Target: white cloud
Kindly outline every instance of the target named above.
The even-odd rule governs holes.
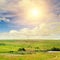
[[[0,5],[3,5],[6,1],[7,0],[0,0]]]
[[[4,17],[2,18],[0,18],[0,23],[2,21],[6,22],[10,22],[10,20]]]
[[[29,39],[39,39],[41,38],[44,39],[44,38],[47,38],[47,39],[55,39],[56,38],[56,39],[60,39],[59,37],[60,37],[60,23],[51,23],[51,24],[45,24],[44,23],[38,26],[38,27],[35,27],[36,28],[30,29],[30,28],[23,28],[23,29],[21,29],[18,31],[17,30],[12,30],[9,32],[8,33],[0,33],[0,39],[28,39],[29,38]],[[53,26],[55,26],[53,29]],[[52,25],[52,28],[51,25]],[[3,38],[3,37],[5,37]],[[59,24],[59,25],[58,25]],[[55,25],[56,25],[56,26]]]

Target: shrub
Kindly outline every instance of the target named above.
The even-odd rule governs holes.
[[[60,51],[60,48],[56,48],[55,47],[51,48],[51,51]]]
[[[18,51],[26,51],[25,48],[19,48]]]
[[[35,49],[39,49],[39,47],[35,47]]]
[[[5,44],[4,43],[0,43],[0,46],[5,46]]]
[[[8,52],[13,53],[15,51],[10,51]]]

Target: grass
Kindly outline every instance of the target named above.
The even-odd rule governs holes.
[[[60,53],[36,53],[38,54],[26,55],[7,55],[9,54],[5,55],[0,55],[0,60],[60,60]]]
[[[34,41],[34,40],[2,40],[0,41],[0,60],[60,60],[60,52],[56,52],[56,53],[49,53],[49,52],[36,52],[36,53],[34,53],[34,50],[47,50],[47,49],[51,49],[52,47],[60,48],[60,40],[40,40],[40,41],[38,41],[36,40]],[[25,48],[27,51],[26,52],[21,51],[21,52],[18,52],[18,50],[19,48]],[[11,51],[15,51],[12,54]],[[29,52],[30,54],[28,54]],[[32,52],[31,51],[32,51]],[[31,52],[31,53],[30,52]]]

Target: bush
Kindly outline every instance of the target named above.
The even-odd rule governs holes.
[[[0,46],[5,46],[5,44],[4,43],[0,43]]]
[[[10,51],[8,52],[13,53],[15,51]]]
[[[39,49],[39,47],[35,47],[35,49]]]
[[[60,51],[60,48],[56,48],[54,47],[50,50],[53,51]]]
[[[26,51],[25,48],[19,48],[18,51]]]

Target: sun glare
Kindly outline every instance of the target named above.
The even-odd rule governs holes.
[[[37,17],[39,14],[39,10],[37,9],[32,9],[31,11],[31,15],[35,17]]]
[[[39,17],[40,19],[43,15],[43,14],[42,10],[39,8],[31,8],[28,12],[27,16],[28,15],[27,17],[31,20],[35,20],[33,21],[38,20],[39,20]]]

